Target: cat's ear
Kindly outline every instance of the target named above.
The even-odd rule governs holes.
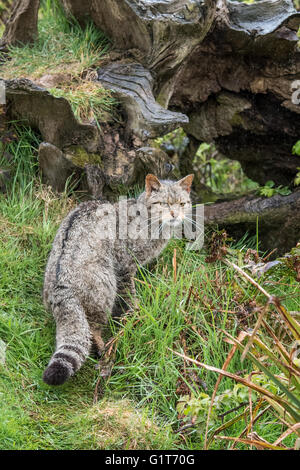
[[[145,184],[146,194],[148,198],[151,195],[152,191],[156,191],[160,189],[161,184],[157,177],[152,174],[148,174],[146,177]]]
[[[194,174],[190,174],[177,182],[178,186],[179,185],[185,190],[189,193],[190,193],[191,189],[192,181],[193,183]]]

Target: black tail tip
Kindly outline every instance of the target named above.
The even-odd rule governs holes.
[[[49,385],[61,385],[65,382],[67,381],[71,374],[70,368],[66,365],[65,365],[60,362],[55,362],[51,362],[53,363],[47,367],[43,374],[43,381]]]

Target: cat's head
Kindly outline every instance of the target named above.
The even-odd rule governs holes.
[[[178,181],[159,180],[155,175],[147,174],[145,182],[144,202],[149,210],[149,207],[151,210],[151,216],[155,221],[159,216],[162,223],[174,227],[182,224],[186,216],[191,210],[191,202],[190,195],[191,187],[194,175],[192,174],[185,177]]]

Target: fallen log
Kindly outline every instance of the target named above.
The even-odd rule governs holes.
[[[300,236],[300,190],[298,190],[287,196],[275,195],[269,198],[252,196],[253,197],[245,197],[230,201],[220,202],[205,206],[205,227],[214,227],[218,226],[227,229],[229,233],[237,237],[243,236],[246,230],[251,234],[255,234],[258,228],[258,236],[263,250],[272,250],[277,247],[277,254],[283,254],[298,243]]]

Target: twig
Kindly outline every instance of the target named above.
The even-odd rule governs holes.
[[[261,292],[267,297],[270,304],[274,305],[277,311],[289,326],[295,338],[298,340],[299,338],[297,321],[288,314],[285,309],[281,304],[279,299],[275,296],[270,295],[266,290],[262,287],[250,276],[238,266],[234,263],[224,258],[224,263],[238,271],[245,278]]]
[[[222,414],[218,415],[218,419],[219,417],[222,421],[223,424],[224,418],[225,416],[233,412],[238,410],[244,406],[248,405],[248,402],[242,402],[241,404],[236,407],[231,409],[227,411]]]
[[[179,433],[185,430],[196,426],[196,422],[194,423],[189,423],[180,427],[176,432],[177,433]]]
[[[252,284],[265,295],[268,299],[270,303],[273,303],[273,296],[272,296],[262,287],[252,278],[244,271],[238,266],[234,263],[226,259],[222,260],[229,266],[235,269],[236,270],[243,276]]]
[[[274,248],[270,253],[263,258],[264,263],[276,250],[277,252],[277,248]]]
[[[274,445],[279,445],[287,436],[296,431],[300,428],[300,423],[296,423],[282,434],[274,443]]]
[[[268,301],[260,313],[258,319],[250,337],[248,343],[247,343],[243,352],[241,356],[241,362],[243,362],[246,356],[252,345],[257,332],[259,329],[262,323],[263,319],[264,316],[267,311],[270,304],[270,303],[269,299]]]
[[[100,376],[97,381],[94,392],[93,400],[93,404],[97,404],[98,400],[98,394],[99,396],[98,388],[101,381],[102,377]],[[102,391],[101,392],[102,394]]]
[[[250,439],[244,438],[246,439],[223,436],[216,436],[215,439],[226,440],[231,441],[238,442],[250,445],[254,445],[258,449],[263,448],[275,450],[290,450],[288,449],[289,448],[276,446],[267,442],[268,441],[254,439]]]
[[[222,375],[220,373],[219,375],[212,396],[206,422],[206,427],[204,445],[204,449],[207,450],[207,442],[209,423],[210,418],[214,401],[216,396],[217,390],[222,379]],[[223,370],[226,370],[230,362],[236,351],[237,347],[237,345],[233,345],[233,346],[228,355],[222,367]],[[245,334],[246,333],[242,332],[238,335],[239,340],[243,341]]]
[[[250,387],[257,392],[273,400],[275,396],[270,392],[266,389],[237,375],[215,367],[200,362],[194,359],[192,359],[182,354],[175,351],[168,347],[166,348],[174,354],[203,368],[207,370],[221,374],[234,380],[241,383],[247,387]],[[283,398],[276,397],[279,404],[283,403],[286,404],[286,402]]]
[[[174,283],[176,283],[177,277],[177,262],[176,249],[175,247],[172,261],[173,271],[173,277]]]
[[[188,306],[190,301],[191,295],[193,291],[193,286],[190,286],[188,296],[185,303],[185,310]]]
[[[253,420],[253,424],[255,424],[258,419],[267,411],[271,408],[271,405],[267,405],[265,409],[264,409],[259,413],[257,414]],[[248,425],[247,425],[242,432],[238,437],[240,438],[248,432]],[[262,401],[261,398],[257,406],[256,407],[255,411],[258,410],[261,405]],[[236,442],[235,441],[230,449],[231,450],[233,450],[236,444]]]

